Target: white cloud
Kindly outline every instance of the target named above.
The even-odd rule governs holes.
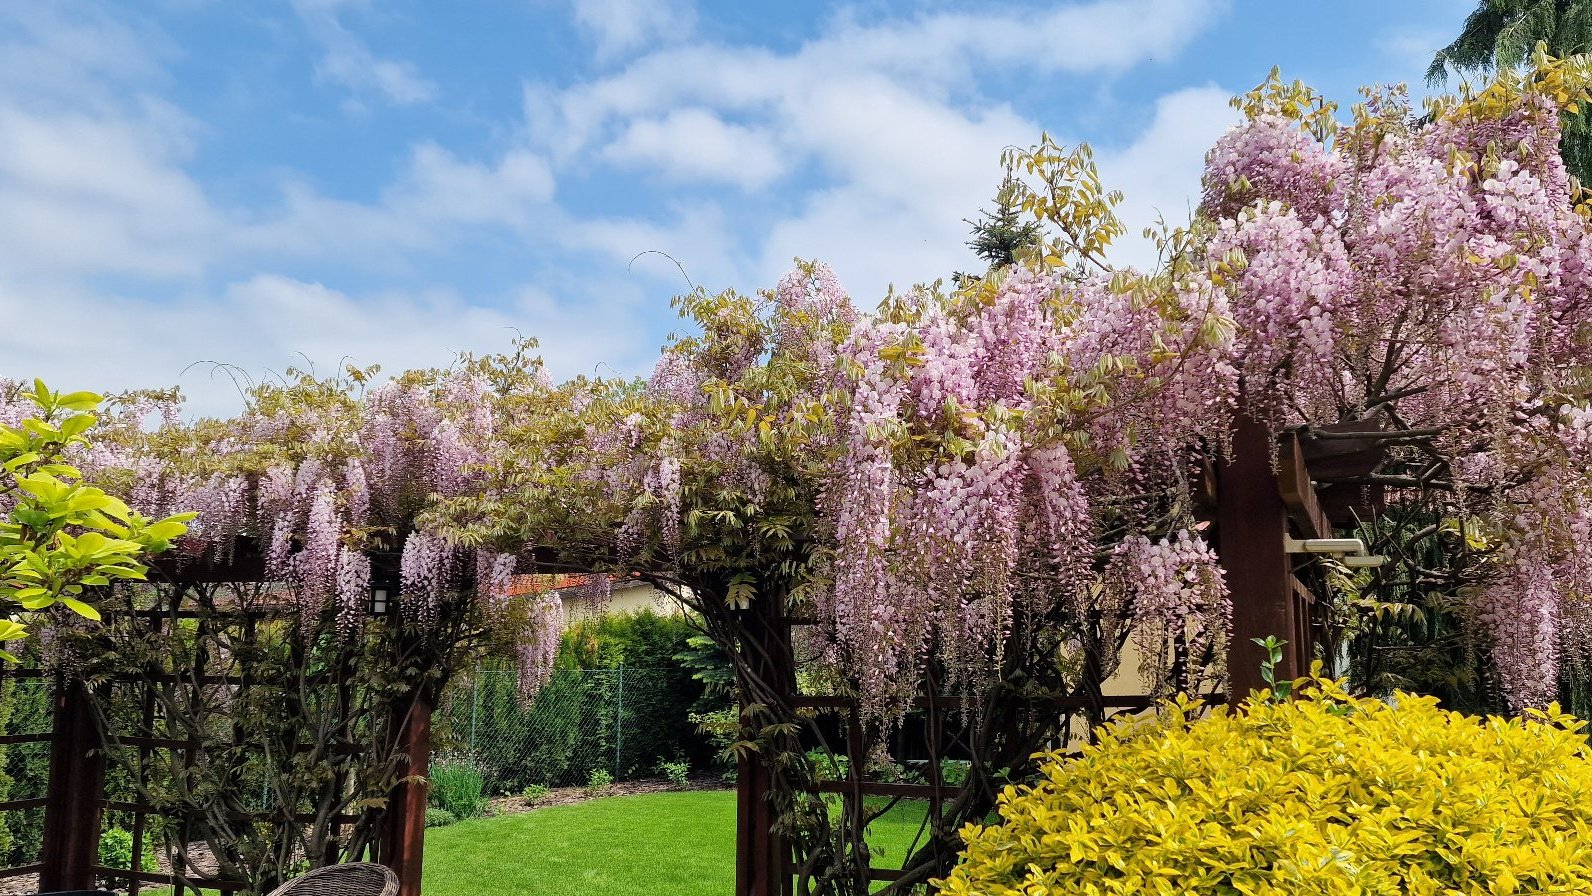
[[[129,99],[126,86],[165,79],[159,60],[173,52],[173,43],[158,30],[115,19],[99,6],[71,0],[47,3],[0,3],[0,84],[13,100],[54,108],[67,104],[105,109],[124,109]]]
[[[1240,120],[1229,104],[1230,92],[1214,86],[1187,88],[1158,98],[1152,122],[1128,146],[1108,148],[1097,156],[1105,186],[1123,191],[1125,199],[1116,211],[1129,231],[1110,251],[1112,262],[1149,268],[1156,262],[1154,245],[1142,237],[1142,230],[1155,225],[1159,217],[1172,227],[1186,225],[1199,202],[1205,154],[1218,138]]]
[[[1401,28],[1385,31],[1376,37],[1374,43],[1380,51],[1401,68],[1425,67],[1430,65],[1437,52],[1452,40],[1452,36],[1433,28],[1424,29]]]
[[[620,72],[561,89],[528,87],[525,106],[530,140],[546,149],[556,166],[584,165],[595,145],[599,158],[679,180],[710,180],[754,188],[792,170],[814,171],[816,182],[774,218],[760,218],[748,262],[729,273],[742,288],[767,285],[798,255],[828,260],[861,300],[872,302],[891,284],[905,286],[977,264],[965,246],[968,216],[987,203],[999,179],[998,158],[1005,145],[1032,143],[1041,124],[977,95],[978,73],[1006,69],[1042,73],[1112,72],[1175,53],[1224,7],[1222,0],[1095,0],[1054,6],[1044,11],[997,9],[974,14],[938,11],[903,19],[863,23],[853,16],[838,18],[822,33],[785,54],[758,47],[694,44],[663,48],[637,58]],[[668,222],[649,227],[633,221],[603,231],[608,245],[632,233],[631,251],[655,248],[640,241],[671,230]],[[715,268],[696,259],[711,246],[743,239],[732,221],[720,239],[688,247],[680,260],[692,269]]]
[[[549,237],[562,247],[574,252],[594,252],[606,257],[614,272],[646,274],[670,287],[682,291],[694,284],[717,290],[735,285],[750,289],[771,284],[744,280],[748,262],[740,253],[732,236],[744,224],[719,204],[701,201],[676,203],[662,222],[634,216],[570,218],[549,229]],[[666,295],[652,294],[666,304]],[[690,282],[681,279],[682,272]]]
[[[491,163],[464,160],[438,144],[426,142],[412,147],[408,166],[377,200],[368,202],[330,198],[299,179],[286,182],[280,206],[256,213],[254,222],[231,232],[232,245],[240,254],[269,256],[275,252],[297,257],[358,257],[368,264],[388,266],[414,251],[438,252],[457,244],[471,227],[494,227],[522,233],[540,228],[557,211],[551,206],[555,188],[554,175],[544,158],[522,149],[511,149]]]
[[[195,274],[202,263],[216,217],[199,188],[181,169],[189,148],[151,120],[94,117],[74,114],[39,116],[0,101],[0,264],[10,272],[51,271],[167,276]]]
[[[423,143],[413,149],[411,167],[405,180],[389,197],[389,203],[400,213],[457,221],[494,221],[509,223],[520,221],[526,206],[546,203],[552,199],[555,185],[552,172],[545,159],[523,150],[510,150],[492,166],[461,161],[449,151],[433,143]]]
[[[847,173],[843,185],[815,195],[799,214],[772,225],[756,272],[762,282],[772,282],[794,256],[821,258],[831,264],[859,301],[867,305],[883,297],[888,284],[902,288],[980,266],[966,247],[969,227],[964,220],[988,205],[1001,175],[996,161],[1003,146],[1033,143],[1040,127],[1004,107],[969,116],[904,93],[898,86],[878,85],[872,90],[854,85],[846,87],[852,99],[844,114],[828,118],[811,132],[832,164]],[[1116,210],[1129,231],[1110,252],[1113,262],[1150,268],[1156,260],[1154,246],[1140,235],[1162,216],[1170,226],[1183,226],[1198,203],[1205,151],[1237,120],[1226,90],[1209,86],[1181,90],[1158,98],[1152,122],[1127,145],[1102,148],[1096,156],[1106,188],[1123,190],[1125,200]],[[812,98],[813,105],[827,108],[829,97],[818,91]]]
[[[542,337],[542,353],[557,377],[591,371],[594,358],[606,358],[636,373],[654,338],[630,321],[634,292],[608,282],[600,304],[558,302],[531,286],[511,291],[499,308],[471,304],[446,291],[352,295],[323,285],[274,274],[260,274],[228,285],[216,295],[191,295],[175,301],[146,302],[75,289],[0,282],[0,320],[33,320],[34,327],[0,327],[0,376],[40,376],[58,388],[116,389],[181,385],[190,398],[190,412],[206,416],[235,413],[240,399],[229,377],[209,362],[234,366],[256,381],[288,366],[313,365],[329,373],[344,359],[359,364],[379,363],[390,372],[416,367],[449,365],[460,350],[493,351],[506,349],[517,331]],[[89,321],[91,326],[53,326],[50,321]],[[605,320],[602,328],[590,326],[595,315]]]
[[[835,179],[835,186],[811,196],[796,215],[773,223],[763,244],[756,275],[767,284],[787,268],[793,256],[821,258],[831,264],[859,301],[867,306],[883,297],[887,286],[907,287],[942,277],[974,263],[965,245],[968,227],[963,220],[988,201],[1000,179],[998,159],[1004,145],[1034,140],[1040,127],[1003,106],[964,112],[914,94],[904,86],[880,77],[864,81],[836,80],[814,84],[792,99],[790,112],[798,124],[794,130]]]
[[[523,149],[510,149],[490,161],[465,160],[434,142],[415,145],[400,176],[372,201],[335,200],[291,175],[276,203],[233,209],[219,208],[185,169],[193,151],[190,124],[176,111],[150,102],[122,113],[32,112],[19,108],[0,92],[0,267],[12,274],[75,278],[91,274],[115,274],[166,280],[191,280],[220,265],[251,261],[268,264],[307,258],[339,258],[374,266],[391,266],[409,253],[441,251],[460,242],[471,228],[504,228],[525,234],[543,224],[550,212],[556,182],[546,159]]]
[[[208,257],[218,216],[184,166],[191,160],[201,125],[154,93],[167,79],[159,61],[170,45],[158,32],[112,19],[102,10],[69,2],[60,4],[13,4],[0,8],[0,269],[12,274],[129,275],[139,277],[192,276]]]
[[[847,23],[813,49],[838,61],[862,58],[870,67],[922,74],[937,70],[959,73],[975,63],[1015,66],[1038,73],[1116,71],[1175,53],[1226,5],[1225,0],[1095,0],[1091,2],[1055,4],[1040,12],[1027,9],[983,10],[976,13],[943,12],[924,15],[916,19],[863,26]]]
[[[572,0],[572,13],[577,26],[594,41],[599,58],[609,59],[642,47],[685,39],[693,32],[696,18],[694,7],[690,3],[677,0]]]
[[[96,324],[80,344],[0,331],[0,374],[42,373],[69,386],[165,385],[179,378],[212,413],[237,405],[229,387],[185,366],[214,359],[255,372],[294,363],[299,352],[326,366],[345,356],[396,368],[445,363],[455,350],[504,346],[512,328],[541,338],[556,372],[575,373],[604,358],[622,373],[642,372],[660,334],[650,328],[666,291],[684,287],[671,261],[646,251],[669,253],[694,282],[714,289],[769,287],[795,256],[829,260],[863,305],[878,300],[889,282],[901,287],[978,265],[966,248],[967,218],[986,205],[998,181],[1001,148],[1034,142],[1042,123],[978,93],[984,71],[1111,72],[1176,51],[1217,3],[1192,0],[1093,0],[1035,13],[929,13],[903,21],[863,24],[843,18],[789,53],[754,47],[667,44],[689,35],[679,23],[623,19],[624,32],[593,38],[641,55],[613,75],[559,89],[529,91],[520,141],[491,153],[468,153],[428,140],[411,143],[390,184],[367,198],[337,198],[290,171],[276,200],[224,208],[186,171],[203,128],[144,92],[166,76],[154,56],[100,64],[87,48],[59,103],[22,104],[37,92],[14,86],[0,57],[0,320],[14,321],[40,306]],[[1196,189],[1202,153],[1228,121],[1223,91],[1199,87],[1162,97],[1144,134],[1100,155],[1107,182],[1129,194],[1122,213],[1136,232],[1158,207],[1177,220]],[[340,271],[411,272],[422,259],[458,264],[477,237],[537,246],[539,289],[513,285],[467,301],[445,286],[373,293],[341,287]],[[363,62],[359,77],[323,76],[400,103],[424,100],[436,89],[400,63],[387,70],[339,23],[345,0],[296,0],[326,54]],[[684,190],[580,214],[559,204],[560,179],[609,178],[618,169],[691,186],[736,186],[738,195]],[[175,297],[155,303],[86,285],[101,272],[170,284]],[[104,34],[48,37],[63,46],[116,47],[127,35],[109,26]],[[316,261],[318,282],[301,270],[305,260]]]
[[[909,19],[866,25],[841,19],[827,32],[785,55],[754,47],[725,47],[701,44],[661,49],[635,60],[618,73],[565,89],[527,88],[526,113],[533,138],[553,151],[555,158],[568,159],[592,142],[605,142],[605,131],[626,126],[631,119],[683,106],[697,106],[727,113],[769,113],[814,83],[884,75],[922,96],[946,102],[951,92],[970,93],[977,80],[970,75],[975,67],[1041,73],[1112,72],[1177,52],[1225,4],[1220,0],[1096,0],[1063,5],[1037,17],[1022,10],[992,11],[979,15],[940,12]]]
[[[1034,142],[1042,124],[977,95],[977,72],[1006,69],[1056,73],[1110,72],[1174,53],[1225,5],[1184,0],[1099,0],[1056,6],[1046,11],[932,12],[903,20],[863,23],[854,18],[836,19],[826,32],[783,55],[762,48],[693,45],[665,48],[637,59],[621,72],[560,90],[528,88],[526,107],[531,133],[559,165],[577,164],[598,144],[601,158],[679,178],[711,179],[755,186],[774,176],[770,154],[777,146],[779,170],[815,171],[817,182],[777,217],[761,219],[749,262],[731,274],[741,288],[770,284],[796,255],[829,261],[861,301],[872,302],[891,284],[902,287],[977,265],[965,245],[968,227],[964,220],[987,203],[1000,177],[998,158],[1004,146]],[[1229,118],[1207,116],[1208,96],[1201,94],[1165,100],[1142,145],[1124,149],[1124,163],[1148,166],[1123,187],[1141,192],[1123,209],[1135,233],[1153,219],[1149,208],[1167,206],[1170,219],[1186,207],[1188,190],[1196,192],[1203,151]],[[690,268],[701,243],[680,260]],[[610,241],[628,231],[617,227],[604,234]],[[737,238],[728,230],[719,243]]]
[[[437,86],[419,74],[410,62],[377,57],[366,44],[342,25],[338,14],[341,9],[356,4],[356,0],[293,0],[293,6],[312,37],[321,47],[323,54],[316,71],[322,78],[360,93],[375,92],[393,103],[402,105],[428,101],[437,97]]]
[[[710,111],[689,107],[672,110],[664,116],[633,121],[601,154],[606,158],[627,166],[653,167],[668,177],[676,180],[730,183],[748,189],[765,186],[785,172],[784,154],[770,134],[763,130],[727,123]]]
[[[78,282],[89,276],[123,276],[184,287],[239,269],[291,266],[306,259],[338,260],[353,268],[394,268],[409,263],[411,255],[444,251],[485,228],[527,235],[553,215],[554,176],[546,159],[522,147],[510,147],[490,158],[465,158],[434,142],[415,143],[395,180],[369,200],[332,198],[295,173],[285,175],[279,199],[229,207],[220,205],[187,170],[207,133],[204,126],[153,93],[166,79],[160,63],[134,38],[142,33],[115,21],[87,14],[69,21],[38,15],[12,21],[13,31],[0,34],[0,45],[47,60],[59,55],[51,80],[41,81],[10,67],[0,53],[0,272],[34,281]],[[337,3],[304,7],[313,15],[334,15]],[[99,60],[98,52],[126,53],[112,61]]]

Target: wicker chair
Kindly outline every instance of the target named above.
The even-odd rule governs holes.
[[[396,896],[400,883],[392,871],[384,865],[360,862],[325,866],[288,881],[267,896]]]

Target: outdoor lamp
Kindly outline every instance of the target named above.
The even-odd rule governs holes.
[[[1364,555],[1362,556],[1347,556],[1342,558],[1342,563],[1346,566],[1352,568],[1373,568],[1382,566],[1386,561],[1386,557],[1381,555]]]
[[[379,617],[387,615],[389,608],[389,590],[384,586],[373,586],[370,593],[369,610],[370,615]]]
[[[1328,538],[1300,540],[1285,538],[1285,551],[1289,553],[1342,554],[1365,555],[1366,548],[1362,540],[1354,538]]]
[[[1284,537],[1285,552],[1292,554],[1321,554],[1338,555],[1345,566],[1352,568],[1372,568],[1382,566],[1387,559],[1380,555],[1369,555],[1362,539],[1347,538],[1295,539]]]

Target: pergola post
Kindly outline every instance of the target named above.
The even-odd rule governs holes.
[[[59,678],[54,696],[53,724],[42,843],[39,888],[41,892],[95,889],[105,767],[96,717],[86,684]]]
[[[756,758],[743,755],[737,759],[737,878],[736,893],[740,896],[778,896],[777,875],[772,866],[775,856],[775,837],[771,830],[774,814],[769,802],[770,778],[767,768]]]
[[[434,702],[423,683],[410,700],[401,701],[395,710],[400,721],[399,749],[402,755],[402,779],[394,789],[386,809],[380,860],[393,871],[399,880],[399,896],[420,896],[431,745],[431,721]]]
[[[1269,426],[1241,411],[1233,437],[1230,460],[1218,467],[1216,482],[1217,549],[1232,599],[1232,635],[1228,662],[1230,703],[1238,704],[1252,691],[1266,687],[1259,676],[1267,653],[1252,640],[1272,636],[1287,641],[1274,675],[1280,680],[1296,678],[1304,672],[1304,658],[1308,657],[1308,617],[1301,617],[1284,542],[1288,532],[1289,515],[1274,467],[1277,447]]]
[[[792,889],[789,844],[773,830],[777,819],[772,801],[772,777],[762,756],[743,754],[737,759],[737,829],[736,896],[786,896]],[[780,688],[795,678],[791,665],[789,623],[784,619],[782,601],[766,597],[752,604],[746,614],[748,643],[741,646],[744,657],[764,682]]]

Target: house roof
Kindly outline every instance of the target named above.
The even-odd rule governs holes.
[[[542,594],[553,591],[578,591],[590,588],[592,584],[593,573],[558,573],[556,574],[522,574],[514,576],[510,583],[508,593],[512,596],[521,596]],[[624,587],[630,584],[641,584],[635,575],[631,574],[627,576],[609,575],[610,588]]]

